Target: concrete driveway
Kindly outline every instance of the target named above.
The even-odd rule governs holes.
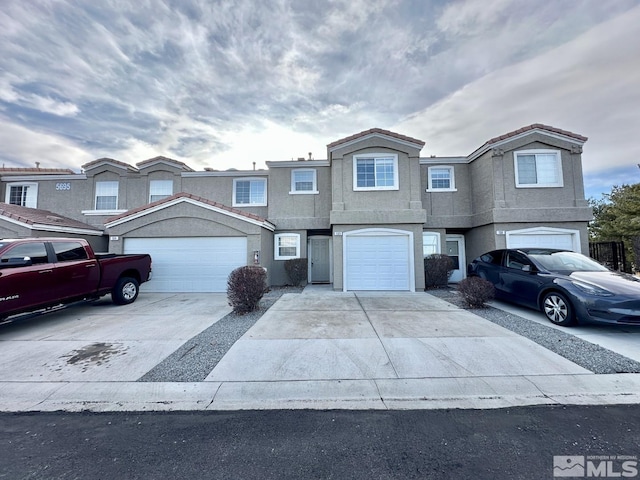
[[[87,410],[95,411],[284,409],[295,408],[334,409],[491,408],[517,405],[579,403],[640,403],[640,374],[596,375],[523,337],[426,293],[344,293],[308,288],[301,294],[285,294],[235,343],[203,382],[141,382],[137,380],[186,342],[229,313],[225,294],[143,294],[133,305],[118,307],[110,304],[108,298],[91,304],[80,304],[30,320],[0,328],[0,411]]]
[[[82,302],[45,314],[26,315],[17,323],[0,326],[0,382],[82,382],[135,381],[188,340],[230,312],[225,294],[154,294],[144,293],[132,305],[120,306],[113,305],[108,296],[94,302]]]
[[[589,342],[596,344],[634,360],[640,361],[640,326],[606,325],[587,324],[570,327],[563,327],[557,326],[548,321],[542,312],[537,311],[500,301],[494,301],[489,304],[494,307],[519,316],[543,325],[547,327],[556,329],[575,336]]]

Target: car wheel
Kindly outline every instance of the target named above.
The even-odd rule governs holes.
[[[127,277],[122,277],[117,281],[116,285],[112,291],[112,299],[115,304],[122,305],[129,304],[135,301],[139,292],[139,282],[133,278]]]
[[[544,295],[542,302],[542,309],[548,320],[557,325],[562,326],[571,326],[574,322],[573,310],[570,303],[564,295],[558,292],[549,292]]]

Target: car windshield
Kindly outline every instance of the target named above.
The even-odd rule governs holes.
[[[547,270],[556,272],[560,271],[581,272],[608,271],[608,269],[594,260],[581,254],[573,252],[537,252],[531,251],[527,254]]]

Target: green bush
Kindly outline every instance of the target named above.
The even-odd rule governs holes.
[[[457,287],[463,299],[468,306],[473,308],[484,307],[486,302],[494,298],[495,296],[495,288],[493,284],[487,280],[479,277],[468,277],[459,282],[458,287]]]
[[[292,285],[298,286],[302,283],[307,280],[308,270],[308,262],[306,258],[297,258],[295,259],[290,259],[285,261],[284,266],[286,272],[290,280]]]
[[[227,285],[227,293],[229,305],[232,307],[234,313],[244,314],[256,310],[262,297],[267,290],[266,279],[266,272],[262,267],[254,266],[244,266],[236,269],[231,272],[228,278]]]
[[[452,259],[448,256],[444,254],[433,254],[424,258],[425,282],[425,288],[434,288],[446,286],[453,271],[454,264]]]

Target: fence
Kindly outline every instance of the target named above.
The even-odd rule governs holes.
[[[624,242],[596,242],[589,244],[589,253],[591,257],[613,270],[624,272],[631,273],[631,265],[627,263],[625,255]]]

